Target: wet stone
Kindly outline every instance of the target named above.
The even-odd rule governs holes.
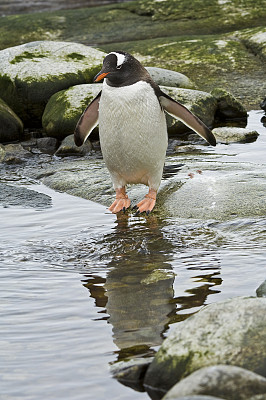
[[[42,138],[38,138],[37,141],[37,145],[38,149],[44,153],[51,154],[51,155],[55,153],[58,148],[59,144],[58,140],[55,138],[49,137],[46,137]]]
[[[38,209],[49,208],[53,205],[50,196],[46,195],[24,187],[7,185],[7,184],[0,182],[0,204],[5,207],[16,206],[26,208],[31,208]]]
[[[2,157],[1,162],[3,162],[7,164],[21,164],[26,162],[29,158],[33,157],[33,154],[29,151],[25,150],[21,144],[9,144],[4,146],[4,153],[2,153]]]
[[[230,127],[220,127],[212,130],[213,133],[217,141],[217,142],[224,143],[244,142],[248,142],[256,140],[259,135],[259,133],[258,132],[254,130],[250,130],[246,128]]]
[[[266,351],[265,347],[266,337],[266,299],[253,297],[238,297],[205,306],[197,313],[183,321],[178,323],[163,343],[146,373],[144,384],[147,389],[154,387],[154,391],[166,392],[176,383],[201,368],[223,364],[240,367],[266,377],[266,368],[265,361]],[[263,388],[266,384],[266,378],[259,377]],[[184,392],[179,395],[193,394],[190,392]],[[256,393],[263,393],[261,390]]]
[[[202,368],[198,370],[182,380],[170,389],[170,390],[163,398],[163,400],[175,400],[181,396],[196,395],[204,395],[217,396],[226,399],[249,400],[251,395],[258,394],[262,394],[266,392],[266,379],[259,375],[245,369],[229,365],[216,365],[210,367]]]
[[[83,156],[91,152],[92,148],[91,142],[87,139],[82,146],[79,147],[75,145],[74,140],[74,135],[68,135],[62,142],[55,154],[57,156],[63,157],[68,156]]]

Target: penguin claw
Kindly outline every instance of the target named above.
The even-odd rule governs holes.
[[[137,204],[138,212],[137,210],[138,214],[141,213],[145,212],[147,214],[145,215],[149,215],[153,209],[155,205],[156,201],[155,199],[147,197],[145,197],[142,201]]]
[[[125,214],[126,209],[129,208],[130,204],[130,200],[127,198],[119,198],[121,199],[116,199],[109,208],[109,212],[110,211],[114,214],[116,214],[121,211],[123,211]]]

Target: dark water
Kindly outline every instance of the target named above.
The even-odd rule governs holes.
[[[0,0],[0,16],[6,15],[19,14],[38,12],[47,11],[52,11],[64,9],[70,9],[88,7],[95,6],[99,6],[107,4],[124,2],[130,0],[55,0],[57,1],[49,0]]]
[[[266,250],[266,217],[233,219],[227,222],[182,220],[173,218],[161,220],[152,215],[148,218],[130,216],[119,219],[107,213],[105,207],[86,200],[55,192],[24,177],[12,169],[0,175],[0,183],[8,183],[17,189],[24,188],[36,191],[44,196],[39,202],[40,207],[32,207],[27,202],[6,204],[0,207],[0,291],[1,295],[0,312],[0,400],[50,400],[121,399],[125,400],[148,399],[147,394],[135,391],[122,385],[111,377],[110,366],[117,361],[130,357],[149,356],[154,353],[175,322],[182,320],[207,304],[234,296],[255,294],[255,290],[265,278]],[[224,157],[233,156],[236,162],[240,160],[265,162],[265,130],[259,122],[259,117],[253,113],[251,123],[262,132],[261,142],[242,145],[224,146]]]

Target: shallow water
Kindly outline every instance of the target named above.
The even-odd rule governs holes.
[[[14,399],[30,400],[57,399],[104,399],[108,398],[132,400],[149,398],[146,393],[137,392],[122,385],[112,378],[109,369],[112,364],[128,357],[151,356],[171,329],[171,324],[182,320],[205,305],[234,296],[255,295],[255,290],[265,278],[266,250],[266,217],[233,219],[225,222],[185,220],[174,218],[161,219],[152,214],[149,218],[128,216],[118,220],[106,212],[106,208],[98,204],[51,190],[24,177],[13,170],[0,174],[0,183],[10,183],[18,192],[21,188],[39,192],[43,197],[37,197],[38,205],[33,206],[19,195],[15,202],[11,193],[10,201],[0,206],[0,288],[1,292],[0,349],[0,374],[1,400]],[[249,121],[262,134],[256,142],[248,144],[220,145],[218,153],[216,149],[212,150],[213,155],[224,160],[233,158],[235,162],[265,163],[265,150],[266,140],[265,129],[259,122],[261,113],[253,112]]]

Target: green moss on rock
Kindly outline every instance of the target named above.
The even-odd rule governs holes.
[[[26,124],[40,124],[43,111],[49,99],[54,93],[72,86],[88,82],[92,82],[93,78],[100,68],[105,54],[95,49],[80,44],[65,42],[42,41],[38,42],[29,43],[9,49],[0,51],[0,95],[13,109]]]
[[[67,90],[60,91],[52,96],[46,106],[42,119],[42,123],[46,136],[55,137],[60,140],[63,139],[69,135],[73,134],[76,125],[80,117],[87,106],[100,91],[102,87],[102,84],[86,84],[82,85],[79,85],[72,87]]]

